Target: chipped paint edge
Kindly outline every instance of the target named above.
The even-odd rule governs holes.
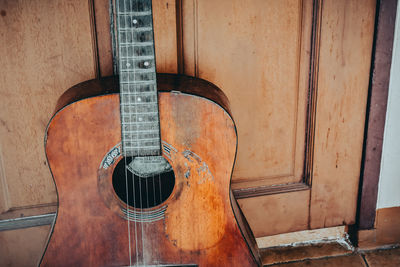
[[[290,247],[306,246],[315,244],[326,243],[338,243],[342,246],[349,250],[353,251],[354,247],[349,240],[345,225],[336,227],[324,228],[312,230],[308,230],[281,234],[256,238],[257,245],[260,249],[276,247]]]

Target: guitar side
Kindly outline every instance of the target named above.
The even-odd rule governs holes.
[[[104,94],[104,92],[115,92],[115,84],[110,80],[85,82],[67,91],[59,102],[56,113],[48,127],[46,149],[49,164],[57,187],[59,202],[57,217],[41,266],[123,266],[136,265],[191,264],[202,266],[256,266],[260,264],[254,240],[230,191],[230,179],[236,151],[236,135],[233,122],[226,110],[227,102],[220,90],[205,81],[179,75],[159,75],[158,80],[158,90],[168,91],[175,90],[180,92],[160,92],[159,97],[160,123],[164,157],[169,161],[175,172],[175,186],[170,197],[160,205],[163,209],[161,219],[151,221],[139,220],[130,221],[129,231],[126,222],[115,204],[117,197],[110,193],[112,171],[119,158],[117,157],[107,170],[102,171],[101,164],[109,151],[121,142],[121,132],[118,94]],[[159,206],[149,210],[159,213]],[[129,261],[129,242],[132,262]],[[207,99],[201,96],[206,91]]]

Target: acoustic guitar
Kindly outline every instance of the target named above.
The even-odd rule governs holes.
[[[47,128],[45,150],[58,193],[58,212],[40,266],[239,266],[259,266],[260,260],[254,238],[231,192],[230,181],[235,158],[237,139],[234,123],[230,115],[226,96],[217,87],[206,81],[188,76],[168,74],[156,74],[151,0],[116,0],[115,9],[118,61],[118,76],[84,82],[69,89],[59,99],[56,110]]]

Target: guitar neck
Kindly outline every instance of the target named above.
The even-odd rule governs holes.
[[[152,15],[152,4],[151,0],[115,0],[116,4],[116,23],[118,58],[118,66],[120,89],[121,119],[122,139],[122,147],[124,156],[145,156],[160,155],[161,150],[160,145],[160,138],[159,117],[155,62],[153,22]]]

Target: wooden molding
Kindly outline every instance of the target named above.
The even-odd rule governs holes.
[[[56,213],[50,213],[48,214],[38,215],[19,218],[3,220],[0,220],[0,231],[14,230],[19,229],[33,227],[52,224],[55,218]]]
[[[253,197],[268,195],[283,193],[293,192],[296,191],[309,190],[310,188],[309,186],[304,183],[293,183],[289,184],[278,185],[268,186],[263,186],[248,188],[241,189],[237,189],[233,190],[233,193],[236,199],[239,199]]]
[[[320,44],[321,27],[322,7],[322,0],[313,0],[313,16],[311,41],[310,54],[310,68],[309,91],[307,111],[306,132],[305,150],[304,173],[304,177],[303,179],[306,184],[311,185],[312,180],[314,151],[315,123],[316,113],[317,91],[318,85],[319,56]]]
[[[384,0],[378,1],[377,8],[377,16],[375,28],[375,33],[374,46],[371,70],[370,88],[368,98],[363,155],[363,164],[361,169],[360,192],[360,197],[358,215],[358,224],[361,229],[369,229],[373,227],[375,219],[377,197],[381,160],[384,129],[386,116],[387,102],[392,54],[394,35],[394,31],[397,6],[397,0]]]

